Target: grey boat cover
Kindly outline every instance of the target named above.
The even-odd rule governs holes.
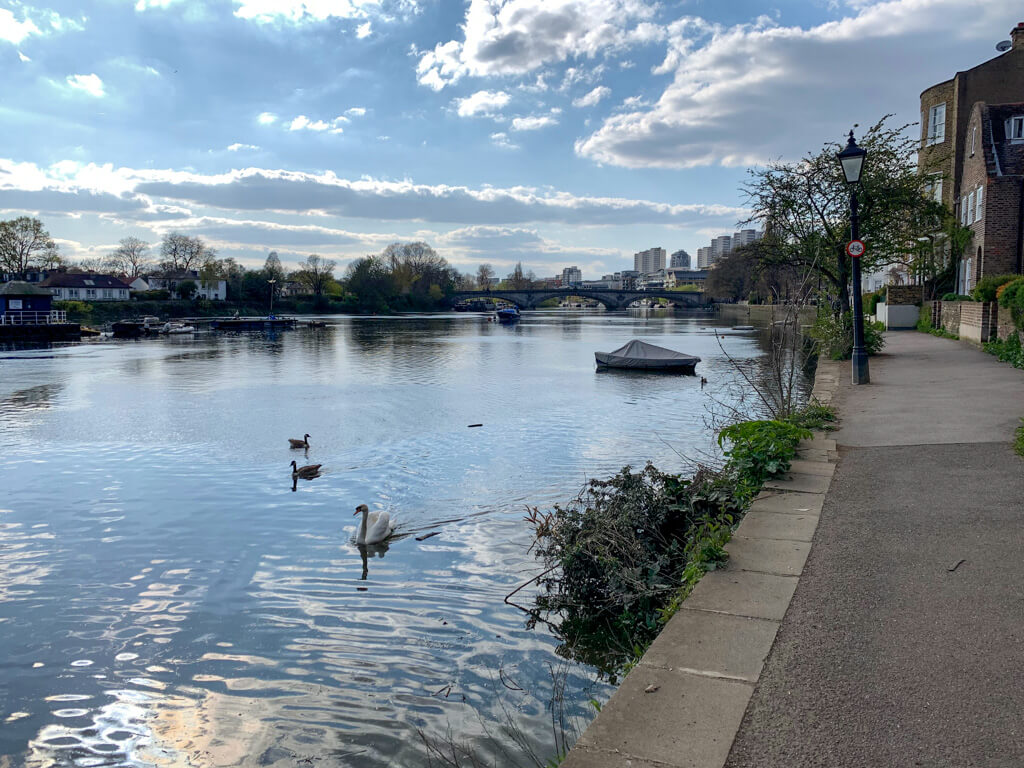
[[[700,358],[653,345],[639,340],[634,340],[621,347],[609,353],[595,353],[596,361],[603,365],[626,368],[645,368],[649,369],[666,368],[679,368],[692,367],[700,362]]]

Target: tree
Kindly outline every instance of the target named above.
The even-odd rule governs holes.
[[[0,222],[0,269],[5,272],[21,276],[31,269],[40,269],[52,266],[60,261],[56,244],[40,220],[28,217],[19,217],[14,219]]]
[[[476,275],[476,279],[479,290],[487,290],[490,286],[495,273],[493,268],[490,264],[484,263],[479,266]]]
[[[353,261],[349,266],[346,273],[346,284],[349,291],[357,296],[360,306],[376,309],[382,309],[386,307],[390,298],[396,293],[392,274],[387,264],[382,257],[371,255]]]
[[[402,295],[411,295],[421,299],[430,297],[430,285],[438,285],[444,294],[454,290],[458,273],[426,242],[396,243],[389,244],[382,254],[382,258],[390,269],[395,289]]]
[[[149,243],[135,237],[127,237],[120,240],[118,248],[110,254],[109,261],[111,268],[131,278],[136,278],[151,266],[151,261],[148,257]]]
[[[179,233],[172,233],[165,236],[161,244],[161,254],[162,260],[160,266],[164,272],[174,272],[198,270],[206,263],[215,259],[215,251],[207,246],[198,236],[192,237]]]
[[[512,273],[509,274],[507,280],[510,288],[514,290],[521,290],[529,288],[531,282],[528,277],[524,274],[521,262],[517,262]]]
[[[806,274],[809,283],[823,282],[835,300],[836,315],[850,311],[850,260],[844,252],[849,238],[850,191],[836,159],[839,144],[827,144],[820,152],[795,163],[774,162],[762,168],[753,169],[745,191],[753,215],[750,221],[762,224],[765,234],[756,251],[762,264],[788,265]],[[926,196],[927,177],[919,173],[916,160],[918,140],[910,137],[905,126],[894,128],[887,125],[888,116],[869,128],[858,143],[869,152],[858,192],[861,236],[869,248],[861,263],[865,274],[890,264],[903,262],[916,246],[918,236],[937,229],[943,218],[943,207]]]
[[[276,251],[271,251],[268,255],[263,268],[263,274],[266,280],[275,280],[279,283],[285,280],[286,275],[278,255]]]
[[[184,300],[190,300],[195,294],[198,288],[195,282],[191,280],[185,280],[177,285],[177,292],[180,298]]]
[[[300,262],[299,269],[296,276],[313,293],[318,296],[323,295],[333,281],[333,271],[336,265],[333,260],[325,259],[313,253],[304,262]]]

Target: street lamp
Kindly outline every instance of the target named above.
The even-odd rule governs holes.
[[[270,307],[269,316],[273,318],[273,301],[275,290],[276,279],[271,279],[267,281],[270,286]]]
[[[851,189],[850,201],[851,219],[851,239],[846,250],[852,262],[853,304],[853,328],[854,334],[852,356],[852,384],[865,384],[870,382],[868,360],[864,344],[864,335],[860,260],[865,250],[864,245],[859,239],[858,224],[858,203],[856,191],[861,175],[866,157],[867,151],[857,145],[851,129],[847,146],[837,155],[847,183]]]

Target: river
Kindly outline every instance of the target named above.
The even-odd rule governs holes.
[[[526,630],[523,615],[502,598],[537,571],[523,517],[528,505],[544,508],[573,497],[587,481],[648,460],[667,470],[709,446],[708,407],[716,399],[730,402],[738,376],[719,348],[713,318],[669,313],[531,312],[510,328],[474,315],[327,318],[328,327],[268,334],[222,335],[96,342],[0,353],[0,766],[202,766],[261,765],[426,766],[429,758],[423,739],[453,740],[486,756],[507,749],[498,765],[531,764],[507,731],[514,724],[542,762],[555,753],[549,704],[563,682],[566,713],[581,728],[611,691],[592,669],[557,657],[558,642],[542,627]],[[611,350],[635,337],[702,357],[698,377],[595,372],[593,352]],[[364,558],[352,540],[359,503],[391,512],[401,537]],[[727,332],[722,342],[735,359],[755,367],[765,352],[758,333]],[[288,462],[323,463],[323,476],[293,485]],[[311,434],[309,451],[289,450],[286,439]]]

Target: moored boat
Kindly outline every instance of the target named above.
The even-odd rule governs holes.
[[[512,323],[520,319],[521,315],[519,309],[516,307],[510,307],[497,310],[496,315],[500,323]]]
[[[634,340],[609,353],[595,352],[598,369],[611,368],[652,371],[660,371],[693,374],[700,358],[661,347],[638,340]]]

